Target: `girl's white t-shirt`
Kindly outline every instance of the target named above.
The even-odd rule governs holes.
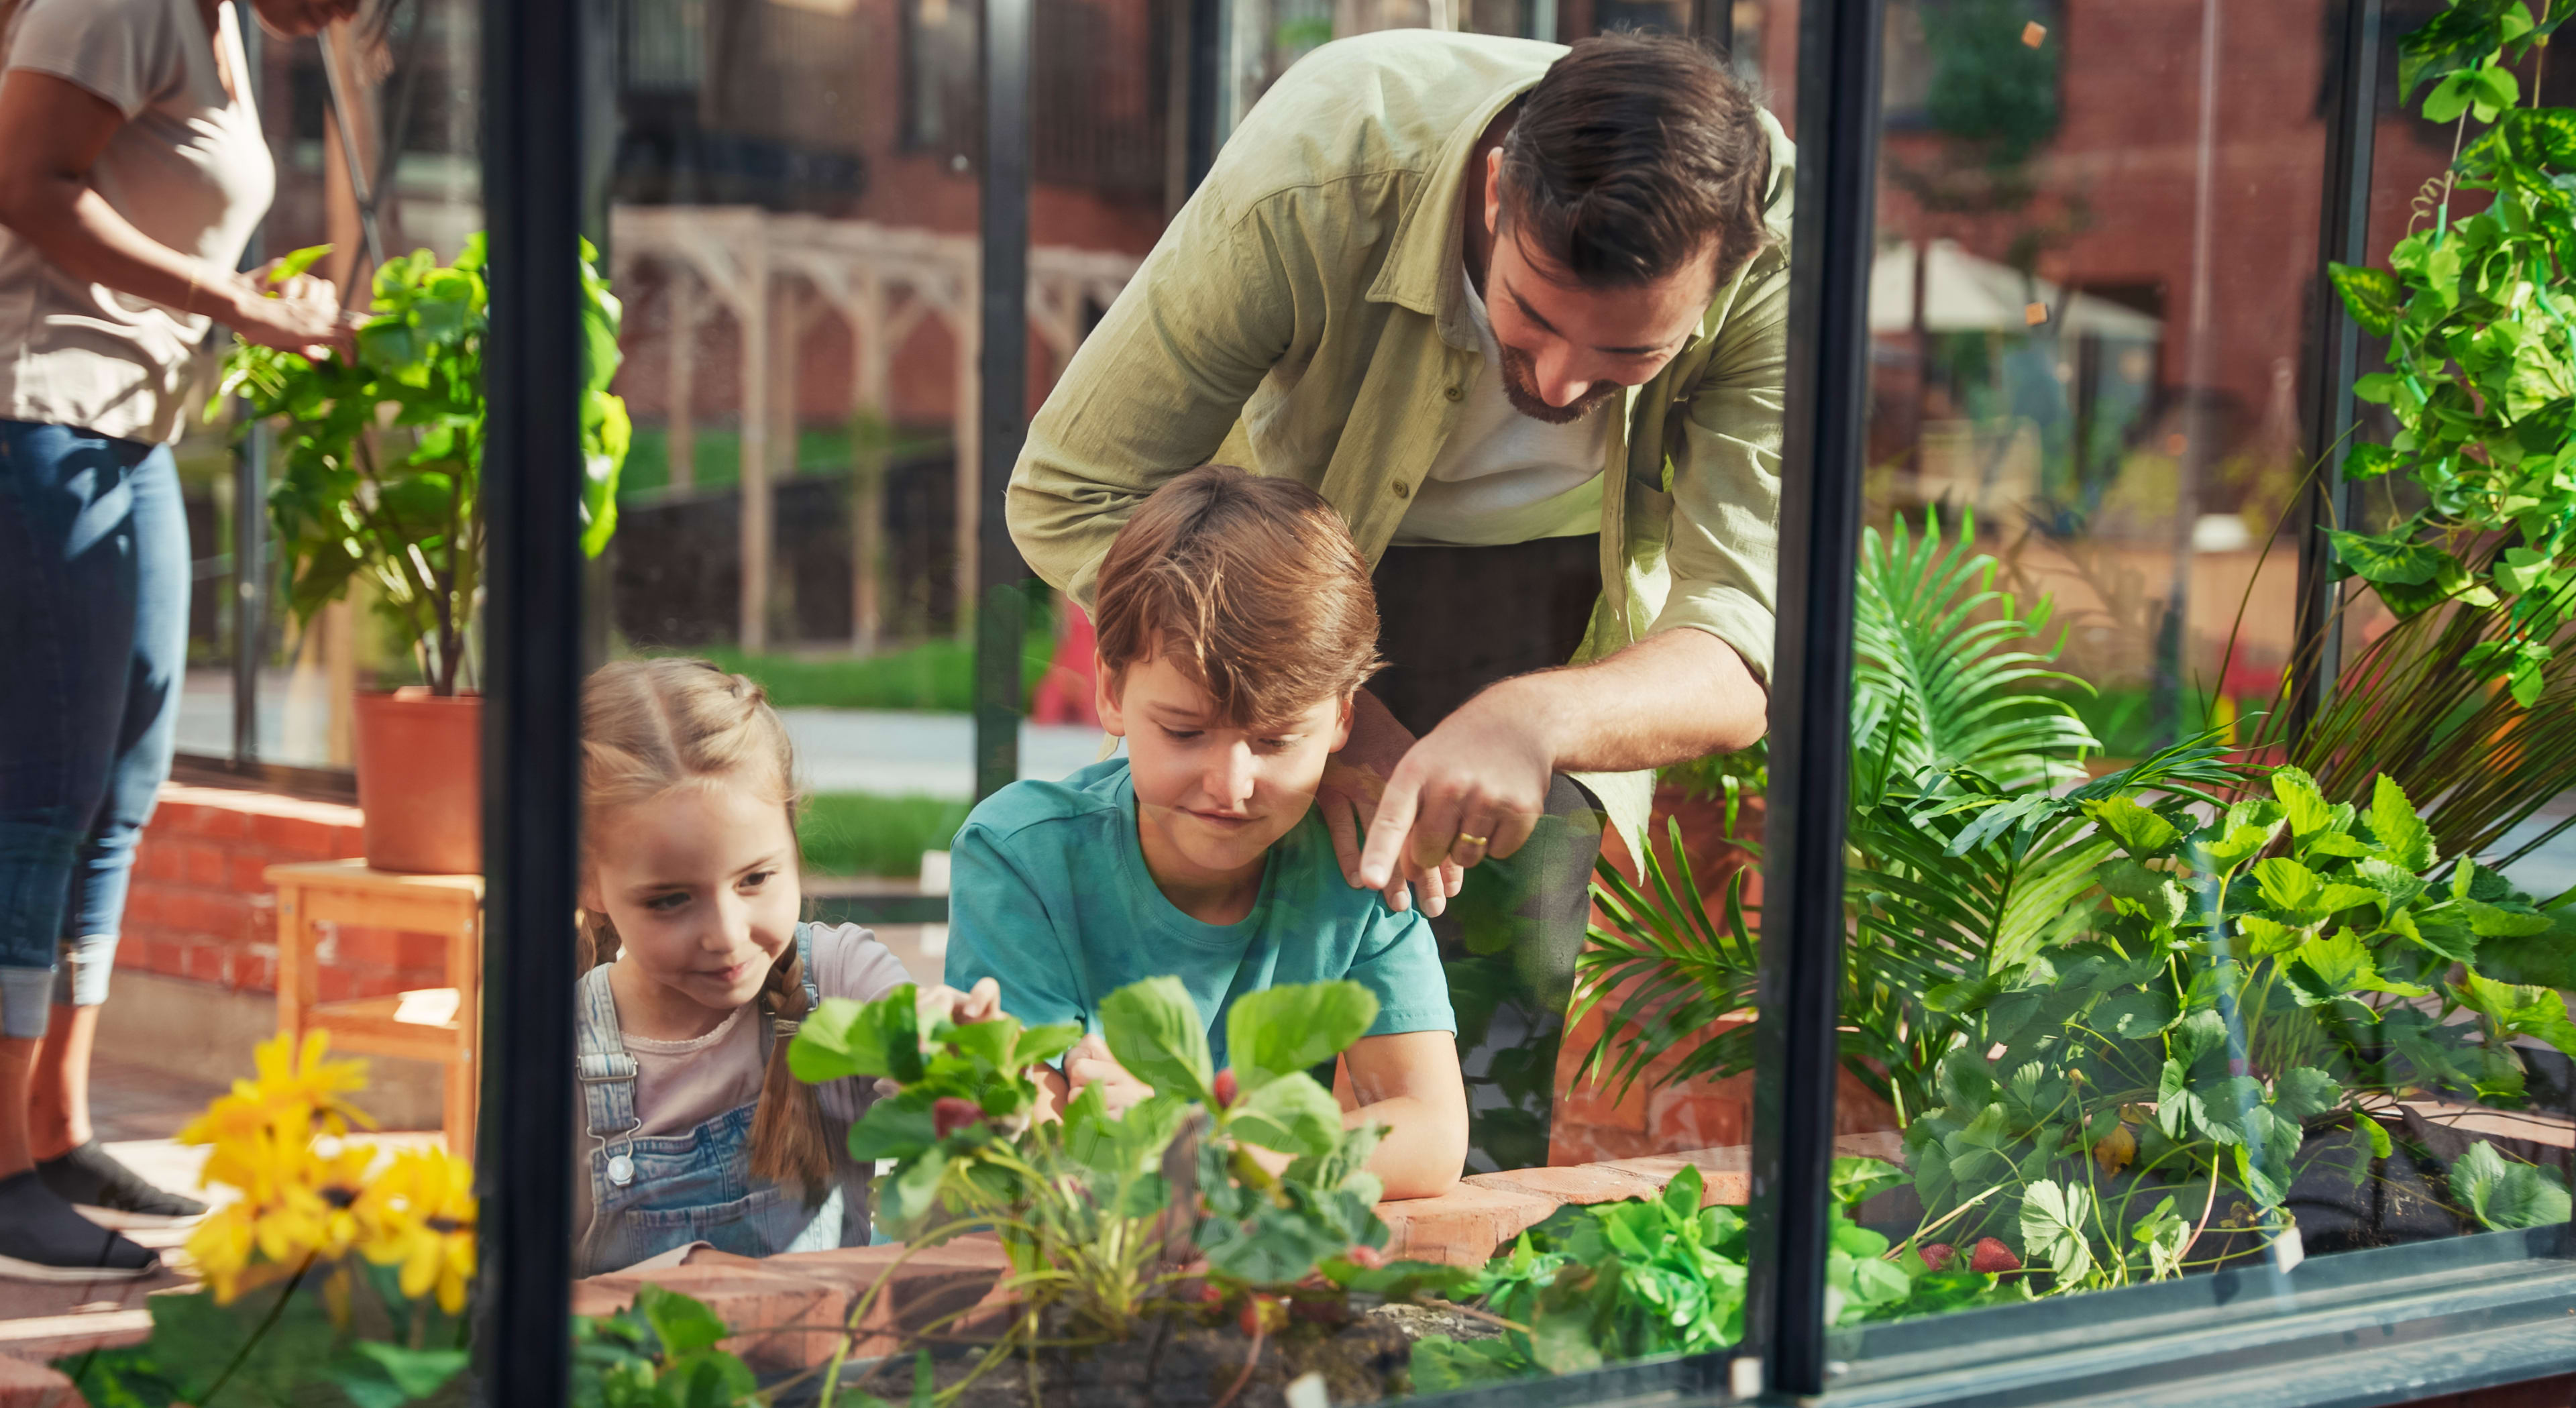
[[[638,1067],[635,1095],[639,1138],[676,1136],[758,1098],[765,1077],[757,1002],[735,1010],[713,1032],[685,1041],[657,1041],[625,1033],[624,1045]],[[874,1001],[913,978],[899,960],[864,927],[815,925],[812,938],[812,976],[822,997]],[[846,1123],[859,1113],[848,1082],[834,1082],[817,1092],[827,1118]],[[588,1115],[577,1104],[575,1114],[582,1170],[597,1142],[588,1133]],[[587,1173],[576,1178],[576,1228],[588,1225],[590,1191]]]

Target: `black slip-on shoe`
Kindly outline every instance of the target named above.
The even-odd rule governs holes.
[[[110,1228],[140,1229],[180,1225],[206,1215],[207,1204],[155,1185],[109,1154],[95,1138],[58,1157],[37,1162],[35,1168],[45,1187],[80,1210],[88,1219]]]
[[[161,1269],[156,1253],[80,1215],[71,1204],[48,1189],[32,1168],[0,1180],[0,1278],[52,1283],[78,1283],[139,1278]]]

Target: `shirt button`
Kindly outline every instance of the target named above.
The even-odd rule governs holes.
[[[1461,387],[1453,384],[1444,388],[1444,397],[1451,402],[1457,402],[1462,398],[1463,392]]]
[[[1399,498],[1408,498],[1410,492],[1409,487],[1404,481],[1398,480],[1392,484],[1392,492]]]

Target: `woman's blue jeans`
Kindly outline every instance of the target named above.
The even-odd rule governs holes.
[[[136,846],[170,766],[185,662],[191,565],[187,525],[170,449],[54,425],[0,420],[0,1037],[31,1040],[45,1034],[51,1002],[94,1006],[105,999]]]

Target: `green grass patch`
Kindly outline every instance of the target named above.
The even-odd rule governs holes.
[[[918,795],[887,796],[867,793],[822,793],[811,797],[797,829],[807,871],[818,874],[917,877],[922,852],[947,849],[970,810],[969,802]]]

